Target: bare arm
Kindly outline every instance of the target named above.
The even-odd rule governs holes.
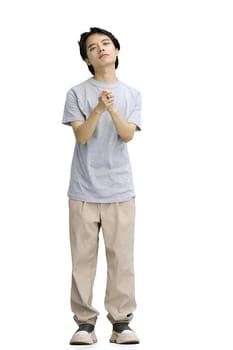
[[[90,138],[93,134],[96,128],[98,122],[102,114],[102,113],[101,109],[98,109],[98,105],[91,113],[89,117],[86,121],[76,121],[71,123],[71,125],[73,129],[77,143],[81,144],[85,144]]]
[[[106,97],[104,100],[104,95],[102,92],[99,97],[99,101],[97,105],[86,120],[87,121],[76,121],[71,123],[71,125],[73,129],[77,143],[81,144],[85,144],[90,139],[94,132],[101,116],[106,110]]]
[[[117,132],[124,142],[128,142],[133,138],[135,130],[136,130],[136,125],[133,123],[128,123],[120,114],[116,109],[114,105],[114,97],[111,91],[107,90],[103,92],[106,100],[107,97],[108,104],[107,102],[107,107],[106,107],[109,112],[111,116]]]
[[[136,125],[133,123],[129,123],[123,119],[116,109],[114,108],[113,108],[109,111],[116,129],[118,134],[122,139],[125,142],[129,142],[133,138],[135,130],[136,130]]]

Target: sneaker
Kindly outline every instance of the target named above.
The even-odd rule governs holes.
[[[75,332],[70,341],[70,345],[89,345],[93,344],[97,342],[97,340],[96,336],[94,332],[94,325],[88,324],[80,324],[79,327],[79,329]]]
[[[140,343],[139,339],[137,335],[128,325],[128,323],[117,323],[113,324],[113,331],[110,340],[111,343],[124,344],[136,344]]]

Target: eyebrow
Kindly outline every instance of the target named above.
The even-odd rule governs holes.
[[[89,49],[94,46],[96,45],[96,43],[92,43],[88,45],[87,48],[88,49]],[[101,40],[101,42],[110,41],[112,41],[108,38],[105,38]]]

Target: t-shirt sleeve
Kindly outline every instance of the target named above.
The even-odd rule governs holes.
[[[136,98],[135,105],[133,110],[129,116],[127,121],[130,123],[132,123],[136,124],[136,130],[140,131],[141,129],[141,113],[142,99],[141,94],[142,93],[138,92]]]
[[[67,93],[66,98],[63,115],[62,123],[66,125],[70,125],[71,122],[76,121],[83,121],[86,119],[85,115],[82,111],[80,107],[78,99],[75,93],[71,88]]]

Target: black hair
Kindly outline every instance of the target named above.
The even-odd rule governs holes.
[[[96,27],[91,27],[89,32],[85,32],[81,34],[79,43],[80,53],[81,56],[84,61],[87,57],[86,46],[86,42],[89,36],[96,33],[103,34],[109,37],[113,43],[116,49],[120,50],[120,44],[119,42],[112,33],[106,30]],[[88,65],[88,68],[93,75],[95,74],[94,69],[95,68],[91,65]],[[115,64],[115,68],[116,70],[119,64],[119,60],[117,56],[116,58]]]

